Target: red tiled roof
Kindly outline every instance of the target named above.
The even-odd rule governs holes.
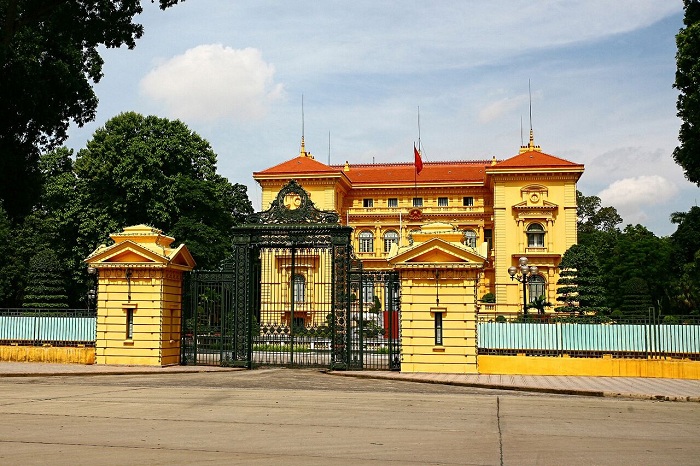
[[[484,178],[484,168],[491,163],[484,161],[473,162],[455,161],[453,162],[424,162],[422,171],[416,175],[414,163],[392,163],[382,164],[350,165],[350,170],[344,172],[353,185],[366,184],[373,184],[385,182],[398,183],[420,183],[451,182],[459,183],[470,182],[481,182]],[[343,166],[334,166],[339,170],[343,170]]]
[[[539,151],[528,151],[492,165],[492,161],[467,161],[423,162],[423,169],[420,174],[415,175],[415,164],[408,163],[350,164],[348,172],[344,170],[344,165],[327,165],[309,157],[299,156],[267,169],[253,173],[254,177],[276,176],[313,175],[345,176],[353,185],[391,183],[454,183],[483,182],[486,173],[501,169],[545,169],[549,168],[583,170],[583,166]]]
[[[574,163],[567,160],[538,151],[528,151],[492,165],[492,168],[496,169],[505,168],[561,168],[568,167],[570,168],[579,167],[583,168],[583,165]]]
[[[340,170],[328,166],[309,157],[299,156],[262,171],[253,173],[253,176],[262,175],[302,174],[337,174]]]

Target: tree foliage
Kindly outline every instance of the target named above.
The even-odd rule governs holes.
[[[91,0],[0,0],[0,119],[3,123],[0,127],[0,195],[11,218],[26,215],[39,193],[39,170],[37,165],[41,153],[56,147],[66,139],[68,127],[71,121],[80,126],[94,119],[98,101],[92,86],[102,78],[103,60],[98,52],[101,45],[110,48],[125,45],[131,49],[143,33],[143,26],[133,22],[134,17],[142,12],[141,0],[126,0],[118,2]],[[159,4],[162,10],[174,4],[178,0],[160,0]]]
[[[615,232],[618,224],[622,223],[622,218],[614,207],[608,206],[602,207],[600,198],[596,196],[584,196],[581,192],[577,190],[577,228],[580,236],[597,231],[610,232]]]
[[[42,154],[38,165],[41,182],[40,195],[29,214],[12,223],[0,208],[0,251],[5,251],[6,260],[0,266],[0,306],[11,307],[21,306],[23,302],[39,302],[29,296],[35,292],[30,290],[35,273],[30,270],[29,261],[39,251],[50,249],[57,257],[54,273],[64,284],[69,307],[84,307],[89,281],[83,260],[100,244],[110,242],[108,235],[130,225],[145,223],[161,229],[178,241],[185,242],[201,268],[214,267],[230,253],[230,229],[241,222],[252,210],[245,186],[231,183],[216,173],[216,156],[207,142],[187,128],[182,122],[128,113],[110,119],[103,128],[99,129],[73,162],[73,152],[61,147]]]
[[[129,225],[145,223],[156,227],[186,244],[201,268],[215,267],[229,252],[231,228],[243,221],[246,215],[252,212],[252,206],[246,195],[246,186],[233,184],[216,173],[216,155],[207,142],[181,122],[129,112],[118,115],[107,122],[104,127],[97,130],[85,149],[78,152],[74,170],[77,180],[77,188],[81,201],[79,238],[93,248],[106,240],[106,235]]]
[[[552,303],[548,301],[544,295],[541,295],[536,297],[527,305],[527,309],[536,309],[539,315],[544,315],[546,308],[551,307]]]
[[[591,249],[585,246],[576,244],[572,246],[565,252],[559,265],[560,277],[557,283],[558,287],[556,300],[562,304],[556,311],[577,313],[583,315],[590,313],[605,313],[609,311],[606,304],[604,283],[597,257]]]
[[[68,298],[58,257],[55,252],[49,249],[45,249],[36,253],[29,261],[29,271],[31,275],[31,279],[27,287],[23,305],[26,308],[55,309],[68,308]]]
[[[685,13],[684,22],[685,27],[680,30],[676,37],[677,50],[676,57],[677,67],[674,86],[680,91],[677,101],[677,114],[681,120],[681,126],[679,132],[679,145],[673,152],[674,159],[684,170],[688,180],[700,185],[700,159],[698,155],[700,151],[700,0],[684,0]]]

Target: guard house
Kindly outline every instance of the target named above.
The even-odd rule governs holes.
[[[96,357],[96,364],[160,366],[175,365],[180,363],[180,333],[182,310],[182,291],[183,273],[194,269],[195,263],[185,244],[172,248],[174,238],[164,235],[162,231],[146,225],[137,225],[124,228],[123,232],[110,235],[115,244],[98,247],[85,261],[98,274]]]

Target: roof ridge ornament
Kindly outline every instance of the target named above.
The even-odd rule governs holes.
[[[300,150],[299,157],[306,157],[312,159],[314,159],[313,155],[310,152],[306,151],[305,144],[304,136],[302,134],[301,141],[301,145]]]
[[[542,152],[541,147],[542,146],[536,145],[534,143],[534,133],[532,129],[531,128],[530,133],[529,142],[527,146],[521,146],[519,152],[520,154],[531,151]]]

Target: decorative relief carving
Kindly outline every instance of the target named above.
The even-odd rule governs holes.
[[[313,223],[336,224],[340,221],[337,213],[332,211],[325,211],[317,209],[311,200],[308,194],[295,180],[292,180],[280,190],[276,198],[268,210],[251,214],[246,218],[246,223],[253,224],[309,224]]]

